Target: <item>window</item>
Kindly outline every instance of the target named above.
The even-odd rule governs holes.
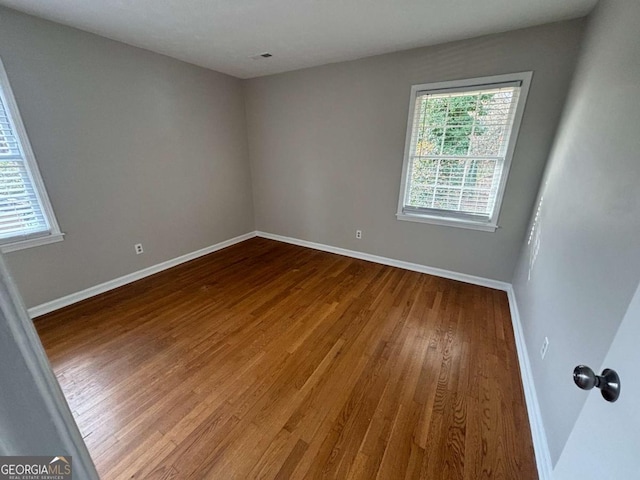
[[[0,250],[7,252],[62,240],[63,235],[60,231],[52,209],[21,119],[2,63],[0,60]]]
[[[512,156],[531,78],[531,72],[414,86],[412,90],[400,197],[397,215],[398,219],[493,231],[497,228],[497,221]]]

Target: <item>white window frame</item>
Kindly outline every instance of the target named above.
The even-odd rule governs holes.
[[[18,235],[4,239],[0,245],[0,252],[5,253],[46,244],[62,241],[64,236],[60,229],[52,207],[43,181],[16,102],[2,61],[0,58],[0,95],[13,124],[18,141],[20,150],[23,157],[33,186],[41,208],[48,226],[48,231],[27,235]]]
[[[493,232],[498,228],[498,221],[513,155],[524,111],[533,72],[529,71],[507,74],[416,85],[412,86],[410,100],[405,143],[401,185],[397,212],[396,216],[398,220],[426,223]],[[419,212],[406,212],[404,208],[408,188],[410,172],[409,170],[411,150],[411,143],[416,100],[419,93],[429,91],[455,89],[467,89],[471,90],[496,85],[509,83],[520,82],[520,91],[512,128],[507,147],[500,181],[492,215],[486,220],[477,220],[445,210],[440,213],[435,211],[427,213]]]

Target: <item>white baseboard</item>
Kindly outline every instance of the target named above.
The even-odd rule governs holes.
[[[510,287],[509,283],[447,270],[404,261],[389,258],[318,243],[298,239],[259,231],[255,233],[259,237],[310,248],[336,254],[409,270],[472,284],[496,289],[506,291]]]
[[[541,480],[553,480],[553,471],[549,448],[537,396],[530,362],[514,290],[510,284],[507,292],[514,333],[515,340],[528,415],[537,465],[539,478]]]
[[[51,301],[36,306],[28,309],[28,312],[31,318],[37,317],[111,290],[136,281],[167,269],[222,249],[241,242],[256,236],[255,232],[248,233],[184,255],[166,261],[86,289]]]

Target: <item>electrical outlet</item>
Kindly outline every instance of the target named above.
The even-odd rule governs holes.
[[[138,256],[139,255],[143,253],[144,253],[143,246],[141,243],[134,245],[135,252]]]
[[[542,346],[540,350],[540,354],[543,361],[547,353],[549,345],[549,341],[548,337],[545,336]]]
[[[356,230],[356,239],[362,239],[362,231],[360,230]]]

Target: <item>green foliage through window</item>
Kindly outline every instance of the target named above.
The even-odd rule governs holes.
[[[411,207],[449,210],[478,215],[489,215],[493,208],[509,133],[513,119],[513,108],[517,102],[518,89],[513,87],[446,94],[417,94],[411,140],[410,179],[407,205]]]

